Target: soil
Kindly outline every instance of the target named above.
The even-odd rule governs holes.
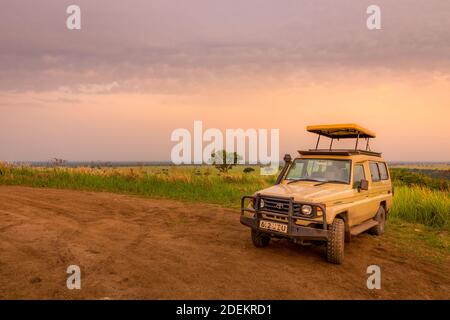
[[[450,299],[450,265],[427,262],[416,255],[400,250],[389,241],[389,234],[379,237],[363,234],[346,244],[345,261],[341,266],[325,262],[325,246],[303,246],[284,240],[273,240],[267,248],[255,248],[251,242],[249,229],[240,224],[238,211],[213,205],[103,193],[19,187],[0,186],[0,299]],[[368,265],[380,265],[382,277],[380,290],[369,290],[366,285]],[[81,290],[69,290],[66,286],[68,265],[78,265],[81,269]]]

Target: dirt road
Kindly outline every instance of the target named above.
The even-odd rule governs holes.
[[[248,229],[239,224],[239,212],[212,205],[186,203],[169,200],[158,200],[112,194],[0,186],[0,298],[75,299],[136,299],[278,299],[433,298],[450,299],[450,266],[430,264],[398,251],[384,239],[362,234],[346,247],[346,259],[343,265],[331,265],[324,260],[324,247],[305,247],[283,240],[273,241],[269,248],[257,249],[251,243]],[[382,271],[382,289],[371,291],[366,288],[366,267],[373,264],[380,266]],[[66,289],[67,267],[74,264],[82,268],[82,290],[70,290]]]

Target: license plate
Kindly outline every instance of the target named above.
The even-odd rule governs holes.
[[[260,222],[260,228],[273,231],[284,233],[287,233],[287,229],[288,229],[286,224],[278,223],[270,221],[262,220]]]

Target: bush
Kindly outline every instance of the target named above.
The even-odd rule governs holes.
[[[394,168],[390,170],[392,180],[398,185],[414,186],[415,185],[424,187],[436,190],[447,191],[447,193],[450,189],[450,184],[448,180],[440,178],[434,178],[428,175],[419,172],[415,172],[409,169],[403,168]]]

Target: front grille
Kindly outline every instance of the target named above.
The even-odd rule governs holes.
[[[288,215],[289,211],[289,201],[287,198],[286,200],[282,199],[274,199],[262,197],[261,198],[264,202],[264,207],[260,209],[260,211],[267,212],[271,212]],[[300,215],[300,209],[301,205],[297,203],[293,202],[293,214],[296,215]]]

